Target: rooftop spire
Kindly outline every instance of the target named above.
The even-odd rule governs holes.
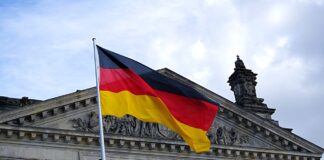
[[[238,54],[237,56],[237,59],[235,63],[235,68],[238,69],[245,69],[245,66],[243,62],[240,58]]]
[[[275,113],[273,109],[268,108],[266,104],[264,103],[262,98],[258,98],[256,94],[256,83],[257,85],[256,78],[257,74],[252,72],[250,69],[246,69],[246,68],[243,62],[237,54],[237,59],[235,62],[235,67],[234,72],[229,78],[228,82],[230,85],[235,97],[236,103],[238,106],[253,112],[259,115],[264,118],[269,119],[271,119],[271,114]]]

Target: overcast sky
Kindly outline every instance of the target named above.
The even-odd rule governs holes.
[[[277,108],[273,118],[279,121],[281,126],[294,129],[294,133],[324,148],[324,107],[323,103],[324,93],[324,81],[322,80],[324,71],[324,1],[320,0],[266,0],[262,1],[198,0],[175,0],[124,1],[54,0],[0,0],[0,96],[17,97],[27,96],[30,98],[43,100],[95,86],[95,80],[92,43],[91,38],[96,36],[98,44],[106,48],[139,61],[154,69],[158,69],[166,67],[196,82],[218,94],[234,102],[234,96],[227,82],[228,78],[233,71],[236,55],[240,55],[246,67],[258,74],[257,80],[258,84],[256,89],[258,97],[263,98],[270,108]]]

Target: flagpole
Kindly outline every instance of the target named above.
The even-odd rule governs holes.
[[[102,116],[101,109],[101,104],[99,90],[99,85],[98,72],[99,66],[98,59],[98,55],[96,51],[96,44],[95,42],[96,38],[92,38],[94,50],[94,56],[95,66],[96,84],[97,97],[98,103],[98,117],[99,121],[100,135],[100,141],[99,139],[101,146],[101,160],[106,160],[105,151],[104,137],[103,130]]]

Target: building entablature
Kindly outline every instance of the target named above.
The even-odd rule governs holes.
[[[245,159],[275,159],[286,160],[293,159],[314,160],[321,157],[321,154],[307,153],[302,153],[291,151],[286,151],[265,149],[217,145],[212,145],[210,152],[206,153],[196,154],[190,150],[190,149],[184,142],[163,140],[150,139],[137,137],[129,137],[113,135],[105,135],[105,145],[110,149],[127,150],[131,149],[134,150],[150,152],[157,154],[166,154],[180,156],[176,153],[181,153],[182,156],[195,158],[212,159],[218,157],[229,157]],[[25,143],[29,145],[37,145],[51,147],[62,147],[66,149],[81,149],[93,151],[99,151],[99,138],[98,134],[66,130],[60,130],[29,127],[20,127],[0,124],[0,141],[6,140],[9,143]]]

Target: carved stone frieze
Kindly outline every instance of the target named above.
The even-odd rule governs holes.
[[[216,144],[225,145],[240,145],[247,144],[251,141],[250,140],[249,136],[239,133],[238,131],[233,128],[228,127],[224,126],[221,126],[217,127],[216,131],[209,130],[208,135],[211,142]]]
[[[161,138],[177,140],[182,139],[178,135],[167,128],[160,124],[154,123],[149,123],[143,122],[128,114],[126,117],[120,118],[112,116],[107,116],[103,118],[103,122],[104,132],[106,133],[127,136],[143,137],[154,138]],[[91,112],[87,117],[83,118],[71,119],[72,127],[79,131],[98,132],[99,129],[98,124],[98,120],[97,116],[98,116],[96,112]]]
[[[140,137],[153,138],[173,140],[181,140],[180,136],[161,124],[143,122],[132,116],[128,115],[127,116],[120,118],[112,116],[108,116],[103,118],[103,122],[104,132],[106,133],[118,135]],[[208,132],[207,134],[210,139],[211,143],[215,144],[228,145],[241,145],[248,144],[250,140],[249,136],[239,133],[236,129],[222,125],[218,125],[217,127],[213,126]],[[83,118],[71,119],[72,127],[79,131],[98,132],[99,129],[98,124],[97,112],[92,112],[86,116],[88,117]]]
[[[76,129],[77,130],[81,131],[96,132],[99,130],[98,123],[98,117],[96,113],[95,112],[91,112],[87,117],[83,119],[81,118],[77,118],[71,119],[72,125],[72,127]]]

